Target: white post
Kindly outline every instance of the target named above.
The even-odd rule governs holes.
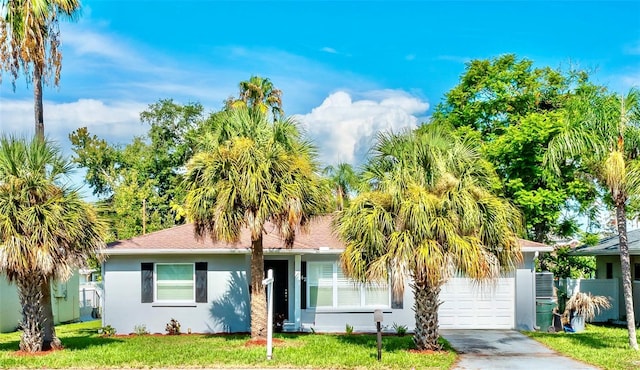
[[[300,332],[301,328],[301,284],[302,280],[301,267],[301,255],[294,255],[294,268],[295,272],[294,289],[294,316],[295,330]]]
[[[267,278],[262,281],[262,285],[267,285],[268,314],[267,321],[267,352],[266,356],[268,360],[272,360],[272,346],[273,324],[273,280],[274,282],[273,274],[273,270],[269,269],[267,273]]]

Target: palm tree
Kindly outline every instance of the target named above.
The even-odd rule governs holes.
[[[10,73],[15,89],[15,83],[21,69],[24,73],[28,82],[32,82],[34,87],[35,134],[39,138],[44,140],[43,100],[42,95],[43,84],[53,79],[55,87],[59,83],[62,55],[59,49],[60,43],[59,18],[66,18],[72,19],[80,13],[80,0],[2,0],[0,4],[4,17],[0,19],[0,68]]]
[[[307,225],[311,217],[324,212],[328,203],[327,194],[317,173],[314,150],[301,136],[294,121],[289,119],[271,122],[263,111],[241,107],[224,113],[218,123],[220,127],[207,136],[202,151],[194,156],[187,165],[186,181],[187,185],[186,209],[189,217],[194,221],[196,235],[202,237],[208,234],[213,240],[238,241],[243,228],[248,228],[251,234],[251,334],[254,339],[266,337],[266,298],[262,282],[264,275],[263,238],[265,223],[269,222],[276,226],[288,246],[292,245],[296,232]]]
[[[354,190],[358,182],[358,177],[351,165],[347,163],[340,163],[335,166],[330,165],[324,168],[323,174],[326,175],[333,186],[336,198],[336,202],[337,210],[339,211],[343,210],[345,203],[348,204],[349,198],[349,193]]]
[[[345,250],[341,256],[341,264],[345,274],[359,281],[391,280],[392,289],[399,294],[404,288],[406,279],[410,278],[415,300],[415,345],[420,349],[438,350],[438,320],[439,294],[442,286],[452,275],[461,274],[482,281],[499,277],[502,271],[510,270],[521,257],[516,236],[521,228],[521,217],[516,208],[490,191],[497,178],[491,166],[480,158],[478,152],[467,144],[460,143],[436,129],[425,133],[406,132],[399,134],[381,134],[374,148],[374,156],[366,166],[364,176],[371,188],[356,197],[344,211],[338,213],[335,226],[337,233],[345,244]]]
[[[229,98],[226,102],[227,108],[236,108],[244,106],[253,109],[258,109],[265,113],[270,109],[274,119],[277,120],[284,117],[284,111],[282,108],[282,91],[275,88],[273,84],[269,78],[264,78],[257,76],[251,76],[249,80],[241,81],[239,85],[240,91],[238,99]]]
[[[69,175],[70,163],[61,158],[58,149],[46,140],[35,139],[29,141],[3,136],[0,140],[0,271],[6,275],[10,282],[16,282],[23,310],[22,335],[20,347],[24,351],[33,352],[46,349],[50,342],[57,340],[52,322],[44,316],[46,307],[50,307],[50,282],[54,279],[67,279],[75,268],[85,264],[88,258],[95,257],[104,245],[102,236],[105,230],[105,226],[90,205],[82,201],[78,191],[61,184],[62,177]],[[51,326],[52,336],[46,339],[46,326]]]
[[[638,350],[635,326],[631,274],[626,225],[626,206],[629,200],[640,196],[640,163],[638,159],[640,144],[640,90],[631,89],[626,96],[611,95],[604,89],[592,88],[584,91],[574,99],[568,107],[563,129],[558,136],[551,141],[545,159],[556,171],[560,164],[572,161],[582,161],[594,180],[600,186],[606,188],[616,211],[616,221],[619,240],[623,290],[625,301],[630,348]]]

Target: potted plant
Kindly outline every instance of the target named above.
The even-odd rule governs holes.
[[[608,298],[604,296],[594,296],[589,293],[576,292],[566,303],[566,309],[569,313],[570,321],[571,326],[575,332],[578,332],[584,330],[585,321],[590,323],[602,309],[607,309],[611,307],[611,305]]]

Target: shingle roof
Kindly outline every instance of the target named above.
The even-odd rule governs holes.
[[[209,236],[197,238],[195,234],[193,224],[186,224],[123,240],[108,243],[105,254],[148,253],[163,252],[185,253],[189,252],[218,253],[224,252],[231,253],[248,253],[251,245],[250,231],[246,228],[242,230],[240,240],[236,243],[230,243],[218,240],[213,242]],[[332,220],[331,216],[317,217],[309,223],[307,232],[298,231],[292,248],[286,248],[274,225],[270,224],[265,225],[265,233],[263,239],[263,244],[265,251],[294,250],[328,250],[339,251],[343,250],[343,245],[332,232],[331,224]]]
[[[242,230],[240,240],[236,243],[229,243],[221,241],[212,241],[208,235],[200,239],[195,236],[193,224],[186,224],[124,240],[116,241],[108,244],[104,254],[139,254],[164,253],[249,253],[251,244],[250,233],[246,228]],[[342,242],[336,237],[331,226],[332,216],[323,216],[315,219],[310,223],[307,232],[298,232],[292,248],[285,248],[284,242],[273,225],[269,224],[265,226],[265,233],[263,239],[263,245],[266,253],[284,251],[289,251],[339,253],[345,248]],[[553,248],[544,244],[526,240],[518,239],[523,252],[533,252],[537,251],[544,252],[552,251]]]
[[[571,254],[578,255],[592,256],[597,255],[619,255],[619,239],[618,234],[601,239],[595,246],[589,246],[585,245],[577,247]],[[630,255],[640,255],[640,228],[627,233],[629,252]]]

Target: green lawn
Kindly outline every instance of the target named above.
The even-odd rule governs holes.
[[[436,354],[418,354],[407,351],[414,346],[411,337],[383,336],[382,362],[376,360],[376,339],[374,335],[279,334],[274,337],[283,341],[274,345],[273,360],[265,360],[265,347],[246,347],[247,335],[210,336],[206,335],[100,337],[97,333],[100,322],[92,322],[57,326],[57,332],[66,349],[37,356],[20,356],[16,354],[20,333],[0,334],[0,368],[61,368],[65,367],[82,368],[100,368],[197,367],[222,367],[235,368],[239,367],[308,368],[354,369],[397,368],[430,368],[449,369],[457,356],[452,350]]]
[[[587,325],[585,331],[578,333],[559,333],[525,332],[526,335],[569,357],[606,369],[640,369],[640,352],[629,350],[628,341],[628,334],[627,329],[592,325]]]

